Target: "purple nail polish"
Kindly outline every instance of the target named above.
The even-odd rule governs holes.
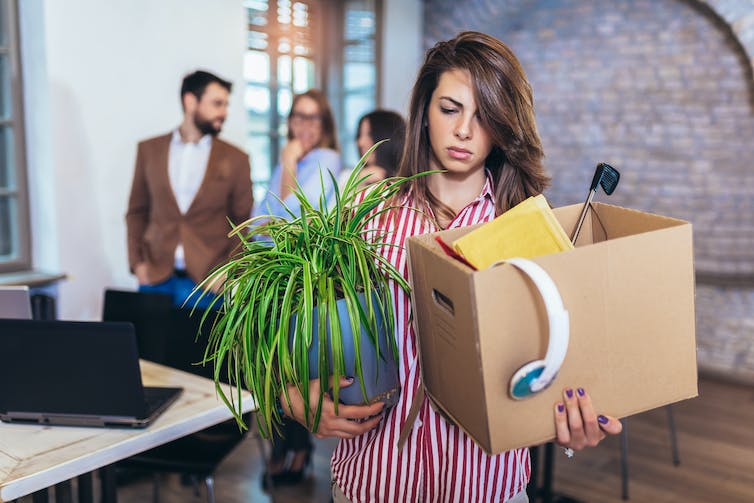
[[[567,389],[566,390],[566,394],[568,398],[572,398],[573,396],[573,390],[569,388]]]
[[[558,403],[560,404],[557,404],[557,409],[560,413],[564,412],[564,405],[562,403]]]
[[[608,423],[609,421],[609,420],[606,416],[602,415],[599,415],[597,419],[599,423],[604,425]]]
[[[577,391],[578,395],[583,397],[585,394],[585,390],[582,388],[578,388]]]
[[[354,381],[354,377],[352,376],[345,376],[345,379],[350,382],[353,382]]]

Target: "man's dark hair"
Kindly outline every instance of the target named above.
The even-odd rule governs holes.
[[[185,76],[182,83],[180,97],[181,103],[183,107],[183,98],[186,93],[192,93],[199,101],[209,83],[217,83],[231,93],[232,83],[221,78],[211,73],[204,71],[198,70]]]

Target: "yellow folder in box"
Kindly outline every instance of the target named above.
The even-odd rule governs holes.
[[[552,211],[544,196],[540,194],[535,197],[530,197],[496,218],[453,242],[453,248],[478,269],[484,269],[500,260],[515,257],[531,258],[572,249],[573,245]]]

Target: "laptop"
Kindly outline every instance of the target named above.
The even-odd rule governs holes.
[[[53,425],[142,428],[147,426],[177,399],[183,388],[143,387],[133,325],[126,323],[104,322],[42,321],[0,319],[0,420],[5,422]]]
[[[27,320],[32,318],[31,306],[29,290],[27,286],[0,286],[0,318],[27,319]]]

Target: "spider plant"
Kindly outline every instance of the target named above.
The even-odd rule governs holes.
[[[242,427],[240,390],[244,387],[250,391],[258,408],[257,419],[261,431],[266,437],[282,420],[275,401],[282,394],[289,405],[288,386],[295,386],[306,404],[307,427],[316,432],[320,420],[323,394],[330,392],[337,409],[340,396],[340,378],[346,374],[343,333],[353,333],[355,353],[355,381],[361,385],[361,403],[369,403],[362,373],[364,348],[358,338],[364,330],[379,359],[397,359],[390,282],[408,293],[409,286],[399,271],[384,258],[385,235],[371,229],[374,219],[384,218],[391,208],[385,205],[408,178],[383,180],[364,190],[358,186],[366,177],[360,174],[367,159],[377,144],[362,157],[341,190],[332,174],[336,201],[309,201],[299,186],[293,190],[300,204],[300,213],[281,218],[267,215],[253,218],[234,228],[230,234],[241,239],[241,251],[213,272],[202,284],[222,281],[221,293],[216,300],[218,304],[205,354],[205,362],[214,362],[216,390]],[[319,377],[319,399],[315,411],[310,408],[310,380]],[[224,379],[233,383],[236,396],[226,394],[220,383]],[[347,319],[338,318],[338,299],[347,306]],[[379,347],[379,330],[386,330],[388,347]],[[317,358],[308,358],[314,342]]]

